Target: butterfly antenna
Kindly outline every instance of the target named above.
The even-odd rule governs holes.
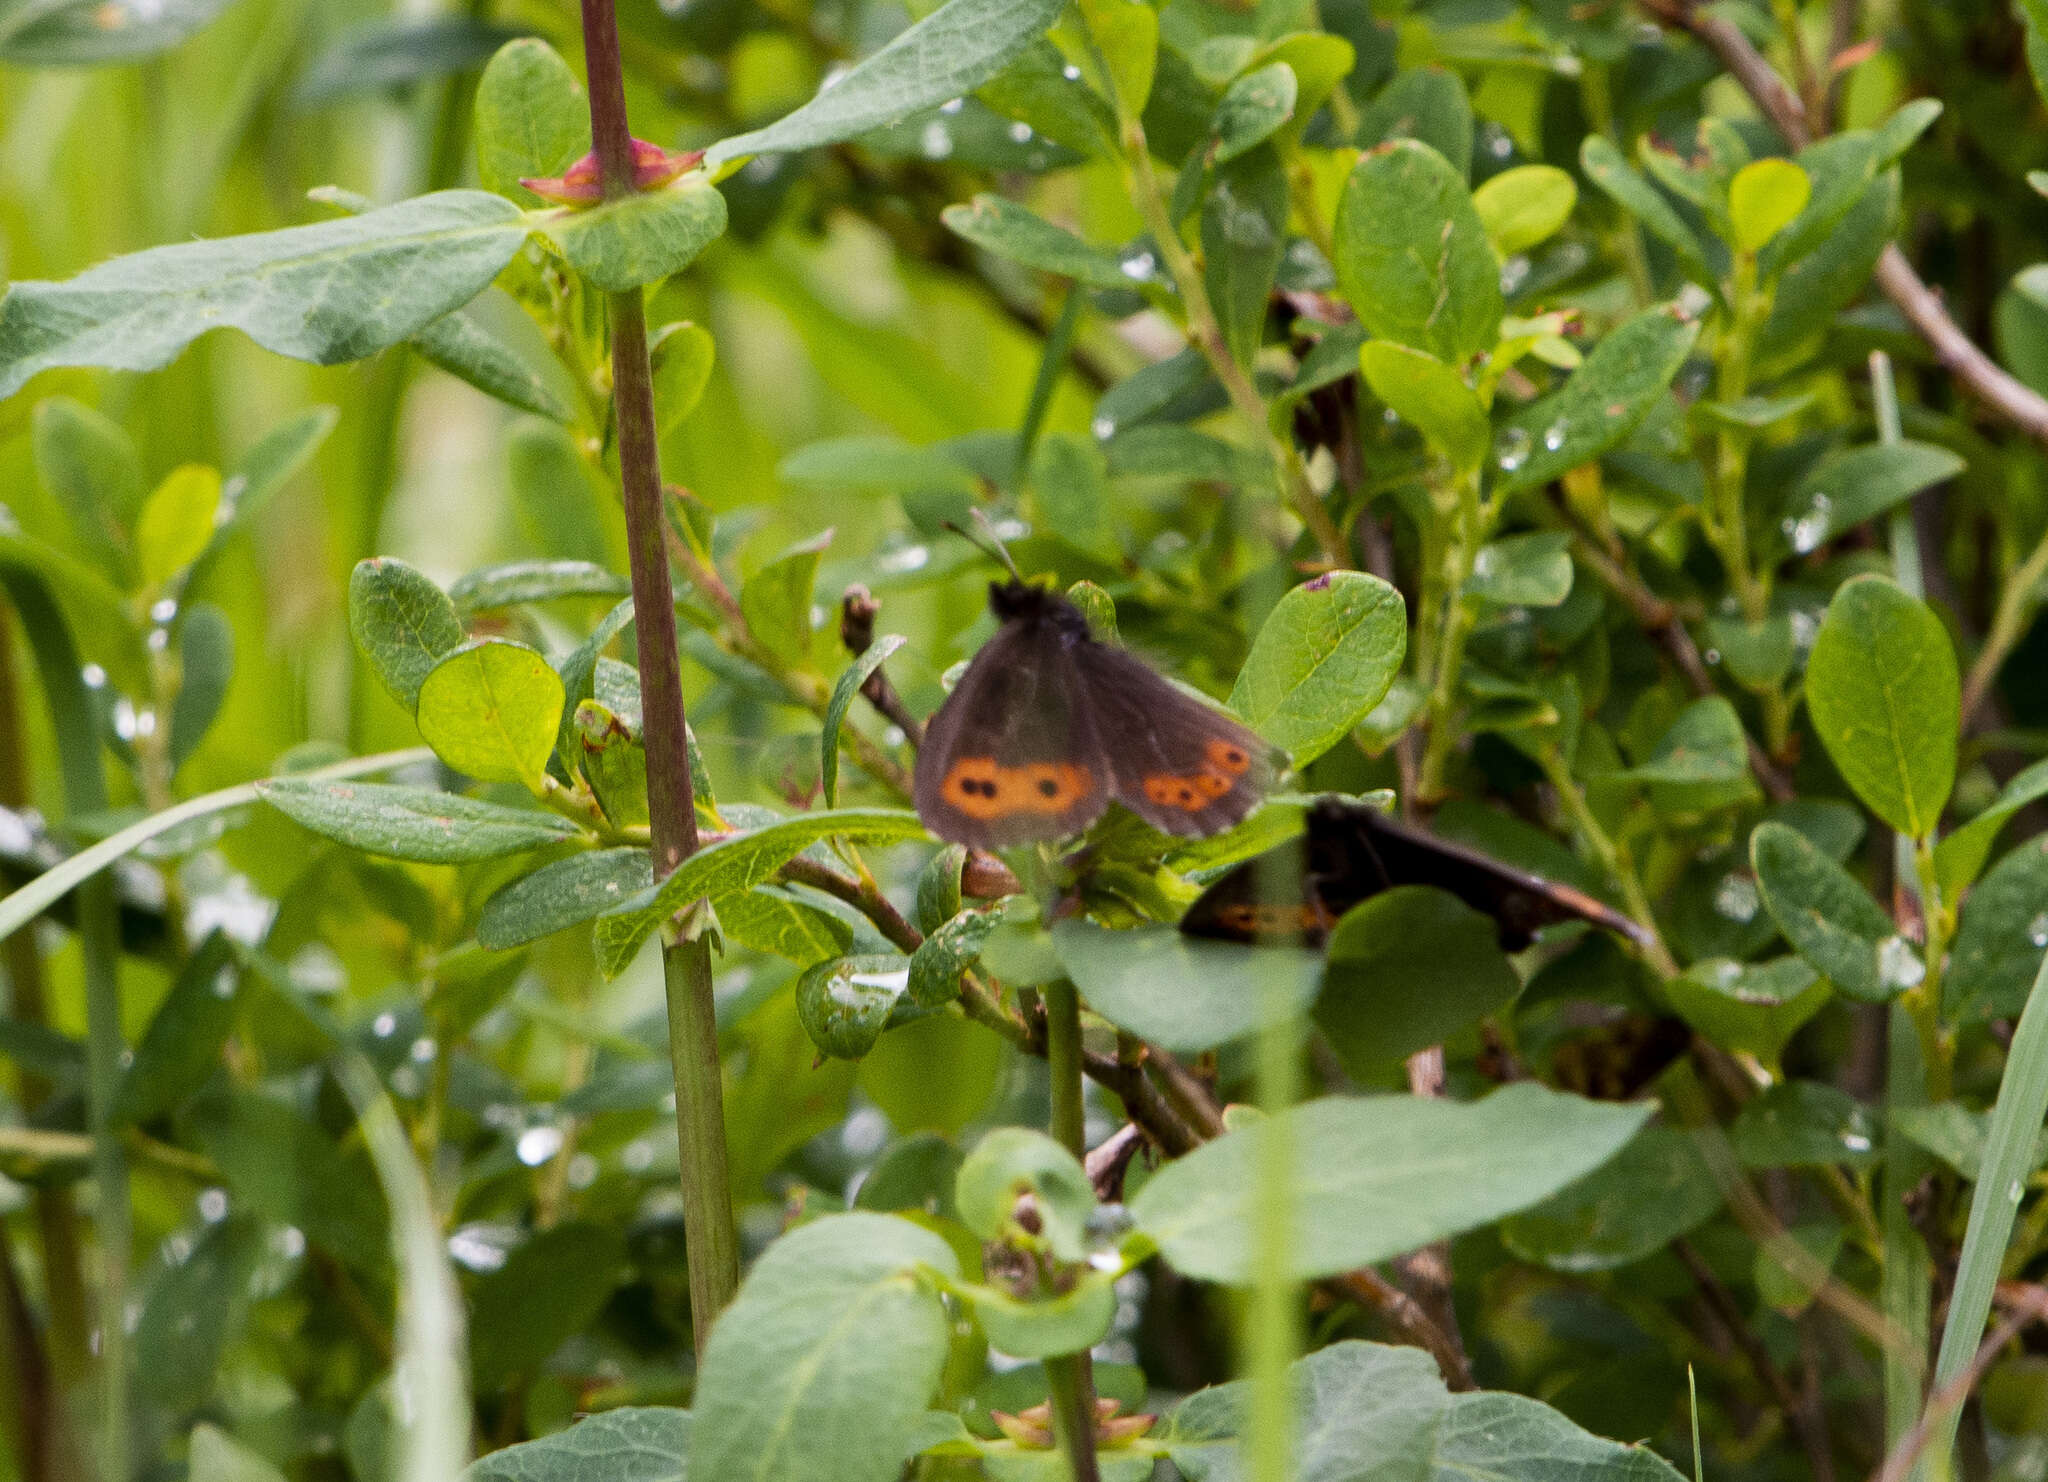
[[[942,522],[944,526],[993,558],[1009,572],[1012,578],[1020,583],[1024,581],[1022,574],[983,512],[977,508],[969,511],[978,529],[970,530],[953,521]]]

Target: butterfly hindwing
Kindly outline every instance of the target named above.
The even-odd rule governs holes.
[[[1080,833],[1107,808],[1110,778],[1101,758],[1073,649],[1038,622],[1007,622],[976,655],[951,694],[929,721],[915,771],[915,803],[928,828],[944,839],[985,849]]]
[[[1120,650],[1091,642],[1075,650],[1100,751],[1112,772],[1115,799],[1162,833],[1202,837],[1232,826],[1249,814],[1271,778],[1267,744],[1244,726],[1175,688],[1136,658]]]

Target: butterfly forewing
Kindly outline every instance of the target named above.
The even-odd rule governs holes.
[[[1107,808],[1110,779],[1101,759],[1073,648],[1037,621],[1008,622],[979,651],[953,691],[928,724],[914,776],[917,811],[933,833],[950,841],[988,849],[1078,834]]]
[[[1075,651],[1084,680],[1097,743],[1112,774],[1115,799],[1161,832],[1184,836],[1205,836],[1233,826],[1250,813],[1270,780],[1269,747],[1248,728],[1175,688],[1136,658],[1117,649],[1090,642]]]

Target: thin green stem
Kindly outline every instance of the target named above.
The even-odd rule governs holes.
[[[1288,1370],[1302,1349],[1304,1335],[1299,1283],[1292,1277],[1297,1168],[1290,1110],[1299,1098],[1304,1024],[1277,978],[1269,973],[1265,987],[1257,1062],[1260,1107],[1267,1115],[1257,1131],[1262,1143],[1257,1169],[1257,1213],[1254,1233],[1255,1275],[1244,1347],[1252,1394],[1248,1431],[1249,1475],[1253,1482],[1291,1482],[1294,1423]]]
[[[1886,1445],[1888,1451],[1912,1431],[1919,1417],[1929,1335],[1932,1292],[1932,1267],[1927,1248],[1908,1211],[1907,1195],[1927,1173],[1931,1160],[1905,1138],[1887,1138],[1881,1175],[1879,1209],[1882,1244],[1879,1303],[1886,1320],[1904,1337],[1902,1343],[1886,1346],[1881,1353]],[[1894,1001],[1888,1016],[1887,1110],[1898,1110],[1927,1104],[1924,1049],[1905,1003]]]
[[[1625,909],[1649,933],[1649,944],[1644,950],[1645,956],[1662,978],[1675,977],[1680,969],[1662,940],[1631,850],[1625,841],[1615,839],[1600,822],[1557,748],[1548,746],[1537,760],[1578,832],[1621,890]]]
[[[1072,982],[1062,979],[1043,986],[1051,1096],[1050,1134],[1079,1159],[1086,1156],[1082,1048],[1079,994]],[[1069,1462],[1073,1482],[1100,1482],[1095,1447],[1095,1396],[1090,1355],[1085,1351],[1047,1359],[1045,1367],[1050,1388],[1055,1433]]]
[[[657,879],[673,871],[698,845],[671,578],[666,551],[653,391],[642,293],[634,289],[608,295],[614,408],[642,693],[652,859]],[[730,1196],[709,942],[690,933],[663,946],[694,1339],[700,1360],[716,1317],[738,1288],[739,1255]],[[633,193],[631,148],[613,0],[581,0],[593,139],[607,200]]]
[[[1448,527],[1448,539],[1441,541],[1441,574],[1433,608],[1441,613],[1442,637],[1431,649],[1434,667],[1428,674],[1430,693],[1426,712],[1427,740],[1418,780],[1419,799],[1426,803],[1439,800],[1444,794],[1444,776],[1458,732],[1454,723],[1464,647],[1477,617],[1473,605],[1464,593],[1491,521],[1480,497],[1477,471],[1460,477],[1455,489],[1455,504],[1439,499],[1436,503],[1435,524]]]
[[[1960,711],[1962,730],[1967,732],[1987,700],[2005,660],[2030,627],[2041,604],[2041,588],[2048,579],[2048,529],[2044,532],[2032,551],[2004,582],[1989,633],[1969,669],[1962,691]]]

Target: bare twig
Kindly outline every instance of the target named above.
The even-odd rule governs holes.
[[[1447,1385],[1454,1390],[1469,1391],[1476,1387],[1462,1348],[1445,1335],[1413,1298],[1369,1267],[1342,1274],[1323,1284],[1330,1291],[1378,1314],[1411,1345],[1425,1349],[1435,1358]]]
[[[879,610],[879,603],[865,586],[855,585],[847,588],[843,596],[840,636],[843,645],[855,658],[866,652],[874,641],[874,622]],[[861,684],[861,694],[875,710],[898,727],[913,748],[922,745],[924,723],[909,711],[883,669],[878,666]]]
[[[1916,1424],[1896,1443],[1871,1482],[1905,1482],[1927,1446],[1936,1426],[1963,1404],[2002,1351],[2030,1323],[2048,1320],[2048,1288],[2021,1282],[2000,1282],[1996,1299],[2007,1308],[2008,1315],[1978,1349],[1966,1368],[1930,1398]]]
[[[1124,1180],[1129,1164],[1145,1142],[1145,1134],[1136,1122],[1128,1122],[1088,1154],[1083,1163],[1098,1199],[1106,1204],[1122,1202]]]
[[[1428,1316],[1434,1328],[1442,1335],[1446,1346],[1457,1354],[1460,1369],[1470,1372],[1453,1297],[1453,1273],[1448,1240],[1432,1243],[1397,1259],[1394,1264],[1402,1287]],[[1445,1058],[1441,1045],[1419,1051],[1408,1059],[1406,1068],[1411,1094],[1422,1099],[1442,1099],[1445,1087]]]

